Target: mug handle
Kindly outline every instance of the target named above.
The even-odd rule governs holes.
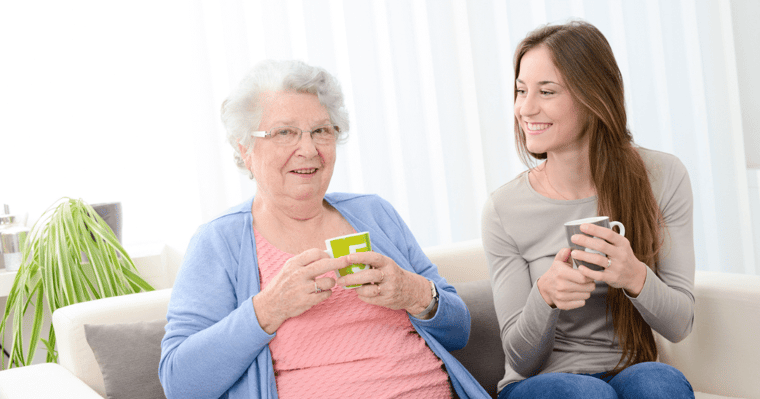
[[[624,237],[625,235],[625,228],[622,223],[621,223],[617,221],[613,221],[611,222],[610,223],[610,229],[612,229],[612,227],[616,226],[619,228],[620,232],[619,234]]]

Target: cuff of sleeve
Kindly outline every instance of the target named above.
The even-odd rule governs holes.
[[[628,294],[626,290],[622,290],[625,296],[635,304],[637,303],[646,304],[651,302],[653,294],[656,289],[655,285],[660,281],[656,274],[652,270],[648,265],[646,268],[646,273],[647,273],[645,281],[641,291],[637,297],[633,297]]]
[[[245,319],[251,321],[250,326],[251,331],[253,331],[254,335],[256,341],[261,341],[263,340],[270,341],[276,336],[276,332],[269,334],[265,332],[258,321],[253,304],[253,296],[248,298],[247,303],[240,307],[245,315]]]
[[[437,295],[432,295],[431,301],[427,307],[421,312],[417,314],[409,314],[413,317],[417,319],[422,319],[431,313],[435,309],[437,314],[436,306],[439,302],[439,294]],[[434,289],[436,294],[438,291],[438,289],[434,282],[428,280],[433,288],[430,290]],[[435,314],[432,315],[435,316]]]
[[[534,283],[532,287],[527,300],[523,313],[530,312],[536,315],[538,319],[544,319],[560,313],[560,309],[551,307],[543,298],[538,288],[537,283]]]
[[[417,322],[429,325],[433,324],[437,324],[444,316],[439,316],[446,311],[446,307],[443,302],[448,302],[446,295],[451,293],[445,291],[441,291],[436,284],[436,289],[438,293],[437,306],[436,311],[431,318],[427,319],[422,319],[416,317],[410,313],[407,314]]]

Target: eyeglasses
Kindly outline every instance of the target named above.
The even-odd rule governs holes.
[[[268,131],[255,131],[251,133],[252,136],[262,138],[267,137],[273,142],[278,145],[286,146],[295,144],[300,140],[304,131],[296,127],[289,126],[273,127]],[[340,130],[339,126],[326,124],[315,128],[309,132],[312,140],[317,144],[322,145],[335,143]]]

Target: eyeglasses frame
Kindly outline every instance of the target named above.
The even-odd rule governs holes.
[[[287,145],[293,145],[298,143],[302,139],[304,131],[298,127],[287,125],[277,126],[272,128],[267,131],[255,131],[251,132],[251,137],[264,138],[269,138],[273,137],[271,131],[282,128],[291,128],[299,131],[298,139],[291,144],[284,144]],[[340,128],[336,125],[328,123],[328,124],[319,125],[309,130],[311,140],[314,140],[313,135],[316,130],[329,126],[333,128],[336,132],[335,137],[335,142],[339,138],[337,137],[340,132]]]

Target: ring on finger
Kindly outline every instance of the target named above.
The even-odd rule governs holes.
[[[315,293],[319,293],[323,291],[318,287],[317,282],[315,279],[314,282]]]
[[[612,262],[611,258],[608,257],[607,269],[608,268],[610,267]]]
[[[382,283],[384,280],[384,274],[382,270],[381,271],[381,277],[379,281],[376,283],[378,284]]]

